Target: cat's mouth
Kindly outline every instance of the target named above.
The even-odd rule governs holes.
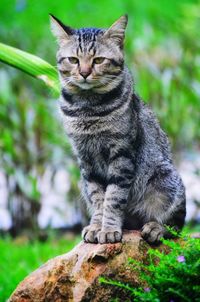
[[[82,81],[84,82],[78,82],[77,85],[81,88],[87,90],[92,88],[93,86],[91,83],[86,80]]]
[[[92,89],[99,86],[99,81],[94,80],[90,79],[80,79],[82,80],[74,81],[74,85],[78,86],[80,89],[87,90]]]
[[[102,86],[102,82],[101,84],[99,81],[92,79],[82,79],[80,80],[74,80],[73,79],[72,84],[82,90],[93,90]]]

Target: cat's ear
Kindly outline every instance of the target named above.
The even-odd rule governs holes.
[[[64,41],[69,40],[74,33],[74,29],[73,29],[70,27],[65,25],[59,20],[54,16],[51,14],[50,13],[50,18],[51,30],[53,34],[57,39],[60,43]]]
[[[128,17],[127,15],[123,15],[116,21],[111,25],[111,27],[106,30],[104,34],[104,37],[108,39],[110,38],[111,39],[121,47],[123,47],[123,43],[125,36],[125,31],[128,21]]]

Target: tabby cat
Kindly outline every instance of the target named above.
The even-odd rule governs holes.
[[[51,15],[51,28],[58,41],[59,47],[57,55],[57,63],[62,90],[60,100],[60,106],[66,131],[71,142],[81,170],[82,191],[91,215],[90,225],[84,228],[82,234],[85,241],[92,243],[112,243],[122,241],[122,228],[129,229],[141,229],[142,237],[150,243],[158,243],[160,238],[168,236],[166,225],[179,229],[183,227],[186,213],[185,204],[185,191],[182,181],[173,164],[167,136],[161,129],[157,120],[149,107],[143,103],[133,90],[132,76],[124,63],[123,46],[127,21],[127,16],[122,16],[109,29],[88,28],[74,29],[65,25],[55,17]]]

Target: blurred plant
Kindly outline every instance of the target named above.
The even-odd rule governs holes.
[[[183,233],[179,237],[183,240],[175,241],[162,239],[162,243],[168,248],[169,252],[165,253],[156,249],[149,249],[148,254],[148,258],[144,264],[133,259],[129,260],[131,268],[137,272],[140,278],[141,282],[144,286],[138,288],[134,288],[130,285],[121,283],[121,282],[101,278],[100,282],[120,287],[129,292],[132,298],[131,300],[135,302],[139,302],[143,301],[148,302],[173,302],[184,301],[188,302],[191,301],[198,302],[200,295],[200,285],[199,281],[200,271],[200,240],[189,236]],[[173,231],[176,236],[179,235]],[[149,265],[145,263],[149,261]]]
[[[1,122],[0,126],[1,136],[0,142],[1,162],[7,181],[7,185],[9,189],[9,197],[8,207],[11,214],[13,226],[12,225],[13,233],[17,234],[23,230],[31,230],[31,232],[37,234],[38,228],[38,214],[40,210],[40,193],[38,187],[38,182],[45,170],[45,165],[49,164],[50,160],[56,171],[56,166],[62,159],[64,155],[60,158],[56,158],[56,163],[55,165],[53,155],[58,147],[62,153],[63,146],[67,147],[67,142],[63,145],[63,140],[60,135],[62,131],[59,126],[51,98],[46,105],[39,96],[36,102],[31,102],[26,87],[21,88],[17,98],[8,85],[9,81],[5,73],[1,73],[2,82],[7,83],[7,89],[2,89],[1,93],[0,112]],[[22,70],[28,74],[44,81],[46,85],[51,87],[56,94],[58,94],[59,88],[57,77],[57,73],[54,67],[37,57],[0,43],[0,60],[12,66]],[[68,153],[71,151],[68,145]]]
[[[165,11],[165,19],[160,20],[159,29],[155,28],[156,21],[149,22],[144,28],[143,34],[133,42],[134,47],[133,60],[136,64],[135,71],[137,86],[136,86],[140,94],[145,100],[149,102],[156,112],[164,129],[166,130],[171,140],[173,148],[177,150],[186,147],[191,146],[200,139],[200,129],[199,125],[200,115],[200,71],[199,67],[200,39],[200,33],[199,29],[200,23],[200,1],[190,2],[185,1],[180,6],[179,12],[174,15],[173,22],[169,25],[169,21],[172,17],[168,16],[169,10]],[[159,8],[163,13],[163,9],[158,5],[154,3],[154,13],[157,19],[160,17],[159,12]],[[178,6],[178,0],[173,3]],[[144,34],[148,34],[146,39],[144,39]],[[166,33],[160,36],[161,31]],[[155,40],[159,38],[159,43]]]

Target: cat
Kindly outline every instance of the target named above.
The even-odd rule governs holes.
[[[126,28],[128,20],[127,15],[120,17],[109,29],[89,28],[74,29],[65,25],[51,14],[51,28],[58,41],[57,63],[61,85],[60,108],[65,129],[71,142],[80,167],[82,186],[82,192],[91,215],[90,225],[83,229],[82,235],[85,242],[94,243],[114,243],[122,240],[122,229],[140,229],[142,237],[148,242],[154,244],[158,243],[161,237],[170,236],[166,225],[179,230],[183,228],[186,213],[185,202],[185,189],[181,179],[173,164],[168,139],[150,108],[142,102],[133,89],[133,82],[132,77],[124,62],[123,48]]]

